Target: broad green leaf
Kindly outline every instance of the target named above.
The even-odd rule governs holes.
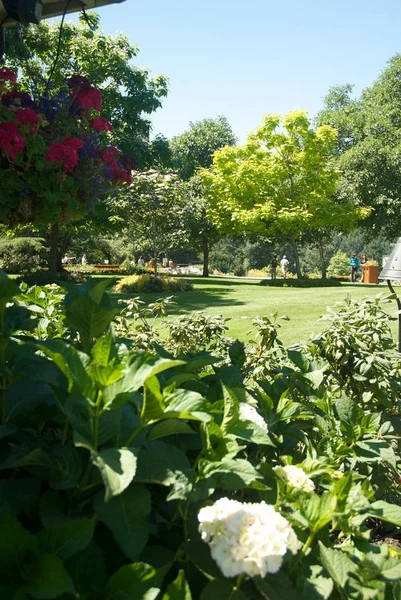
[[[160,388],[160,384],[156,376],[152,376],[147,378],[146,382],[144,383],[143,398],[143,403],[141,413],[141,423],[145,425],[160,420],[163,416],[165,406],[162,394]]]
[[[138,465],[135,477],[135,482],[154,483],[166,486],[172,485],[177,479],[177,477],[183,475],[190,479],[193,473],[191,466],[186,456],[182,451],[169,444],[156,440],[147,442],[145,446],[140,451],[138,457]]]
[[[202,591],[200,596],[200,600],[227,600],[228,598],[231,600],[246,600],[244,594],[239,590],[234,589],[234,585],[226,579],[220,578],[213,580],[206,584]]]
[[[81,519],[73,521],[69,521],[47,529],[40,531],[38,535],[38,539],[39,549],[43,552],[59,557],[63,561],[64,561],[81,551],[91,542],[93,536],[95,524],[94,519]]]
[[[75,591],[72,579],[59,558],[50,554],[40,553],[35,558],[32,564],[29,577],[26,577],[27,581],[23,588],[28,597],[32,597],[41,600],[53,600],[63,594],[71,594]]]
[[[169,419],[160,422],[154,425],[148,436],[148,439],[153,440],[159,439],[168,436],[178,434],[195,434],[195,431],[191,427],[181,420],[177,419]]]
[[[160,577],[158,571],[148,564],[139,562],[124,566],[111,576],[106,585],[105,591],[109,600],[155,600],[159,593],[160,589]]]
[[[221,577],[221,572],[211,555],[209,546],[203,541],[192,540],[184,544],[185,553],[196,568],[212,577],[219,578]]]
[[[141,388],[147,379],[169,369],[185,364],[186,361],[161,358],[147,353],[139,353],[134,358],[130,368],[129,376],[131,377],[131,391],[135,391]]]
[[[106,489],[105,496],[105,502],[109,501],[114,496],[121,494],[130,484],[135,474],[137,465],[137,457],[133,451],[127,448],[109,448],[98,453],[92,450],[92,462],[99,470],[103,480]]]
[[[380,500],[373,503],[370,508],[369,512],[370,516],[375,517],[395,525],[398,527],[401,527],[401,506],[396,506],[398,505],[388,503],[382,500]]]
[[[8,478],[0,480],[0,509],[7,507],[16,515],[23,513],[30,517],[35,512],[40,493],[41,483],[38,478],[27,478]]]
[[[238,420],[236,424],[230,426],[227,432],[228,433],[235,436],[237,438],[253,443],[263,445],[276,446],[272,441],[268,435],[258,424],[248,421]]]
[[[0,573],[4,574],[16,563],[21,562],[26,553],[36,553],[38,545],[36,538],[22,527],[16,517],[12,515],[8,508],[3,508],[0,513]]]
[[[343,591],[346,587],[347,583],[351,574],[355,575],[358,569],[356,564],[352,562],[345,552],[325,547],[321,542],[319,542],[320,554],[323,566],[334,581]]]
[[[116,540],[127,557],[131,560],[136,560],[146,543],[149,535],[147,517],[151,508],[151,496],[145,485],[139,484],[131,484],[125,491],[106,503],[103,499],[102,494],[98,495],[95,500],[94,507],[95,512],[98,517],[112,532]]]
[[[401,581],[401,560],[395,559],[390,558],[385,561],[382,568],[381,577],[387,581]]]
[[[192,600],[192,597],[189,586],[186,580],[184,571],[180,569],[176,579],[168,587],[165,594],[163,596],[162,600]]]
[[[202,475],[205,478],[211,477],[224,489],[232,489],[230,490],[241,489],[249,485],[262,477],[256,470],[251,463],[244,459],[229,459],[216,462],[210,462],[203,468]]]
[[[302,592],[300,596],[300,600],[326,600],[330,597],[333,590],[333,579],[322,576],[322,567],[315,565],[310,568],[311,573],[304,581]]]
[[[106,580],[107,574],[107,570],[103,553],[93,540],[83,551],[76,554],[65,563],[65,565],[73,580],[76,592],[80,597],[84,598],[101,597]]]
[[[180,388],[165,396],[166,408],[163,418],[176,418],[192,420],[197,420],[205,422],[209,422],[212,418],[209,412],[209,407],[207,402],[200,393]]]
[[[54,489],[64,490],[75,487],[82,473],[82,459],[77,449],[71,446],[57,446],[51,449],[50,455],[53,462],[53,467],[50,482],[50,486]]]
[[[268,575],[264,580],[260,577],[255,577],[253,580],[262,597],[267,600],[298,600],[297,592],[290,579],[282,570],[277,573],[272,575]]]
[[[235,425],[239,417],[239,403],[238,399],[233,391],[229,388],[223,384],[222,386],[223,390],[224,410],[223,419],[221,425],[223,435],[227,433],[228,428],[232,425]]]

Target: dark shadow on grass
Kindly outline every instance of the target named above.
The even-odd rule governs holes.
[[[173,295],[175,304],[170,305],[168,309],[168,315],[175,315],[181,313],[202,310],[209,307],[230,306],[239,306],[245,304],[245,301],[241,301],[237,299],[230,299],[227,291],[222,288],[220,292],[213,290],[210,294],[205,290],[200,291],[184,292],[174,294],[166,292],[162,293],[125,294],[112,294],[119,299],[125,299],[138,297],[147,305],[161,298],[165,298]]]

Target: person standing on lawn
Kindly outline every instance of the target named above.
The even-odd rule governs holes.
[[[367,258],[366,254],[362,254],[360,262],[361,268],[362,273],[361,274],[361,278],[360,280],[363,284],[364,278],[364,274],[363,267],[367,262]]]
[[[349,264],[351,268],[351,282],[356,282],[357,278],[357,274],[359,267],[359,260],[357,257],[356,252],[353,252],[349,262]]]
[[[286,279],[286,275],[288,271],[288,268],[289,262],[285,254],[280,262],[280,264],[281,268],[284,279]]]
[[[279,263],[278,262],[277,255],[274,255],[274,256],[270,264],[271,270],[271,279],[274,280],[276,279],[276,271]]]

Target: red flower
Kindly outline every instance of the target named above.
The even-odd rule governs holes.
[[[101,110],[101,96],[100,91],[96,88],[92,86],[86,86],[86,85],[77,89],[73,97],[77,104],[83,108],[92,108],[99,111]]]
[[[64,142],[68,141],[68,139],[61,143],[55,143],[51,144],[45,157],[46,162],[53,162],[60,163],[64,171],[68,173],[71,173],[78,163],[79,159],[77,152],[77,148],[70,144]],[[76,139],[78,138],[69,138],[69,142],[70,141]]]
[[[0,149],[4,150],[10,157],[14,161],[18,154],[24,150],[26,144],[25,139],[19,132],[17,127],[15,123],[9,122],[0,124]]]
[[[116,167],[113,174],[113,181],[117,183],[121,183],[126,182],[124,183],[131,184],[132,182],[132,178],[129,172],[124,170],[117,167]]]
[[[29,108],[22,108],[17,111],[16,116],[16,120],[23,125],[30,126],[31,132],[34,133],[38,124],[40,120],[39,116],[33,109]]]
[[[66,138],[63,140],[63,144],[65,144],[77,150],[78,150],[83,147],[84,143],[80,138],[70,137],[71,138]]]
[[[17,81],[17,77],[15,73],[14,73],[8,68],[4,68],[0,69],[0,81],[9,81],[15,85]]]
[[[91,120],[90,123],[93,128],[96,132],[107,131],[112,131],[112,128],[110,123],[105,119],[101,117],[98,117]]]
[[[117,158],[120,153],[120,151],[115,147],[111,147],[102,153],[104,154],[102,155],[104,162],[111,165],[115,163]]]

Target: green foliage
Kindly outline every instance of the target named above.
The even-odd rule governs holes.
[[[275,287],[296,287],[300,288],[321,287],[335,287],[341,286],[341,282],[335,279],[299,279],[301,280],[287,278],[285,279],[279,279],[273,280],[269,279],[265,279],[260,282],[260,285],[264,286]]]
[[[186,180],[190,179],[200,167],[207,168],[211,166],[214,152],[225,146],[231,146],[235,145],[237,140],[226,118],[221,115],[215,119],[206,119],[196,122],[191,122],[189,130],[178,136],[173,137],[171,144],[172,158],[174,167],[178,170],[180,177]]]
[[[349,261],[350,259],[345,252],[340,250],[330,259],[327,271],[329,277],[340,277],[349,275],[350,271]]]
[[[192,284],[184,279],[164,276],[158,276],[147,274],[143,274],[141,275],[133,275],[124,278],[119,281],[116,286],[116,291],[120,293],[162,292],[165,291],[180,292],[191,291],[193,288]]]
[[[63,310],[69,339],[32,335],[37,327],[37,311],[31,309],[33,290],[20,290],[4,273],[0,273],[0,379],[0,449],[2,476],[0,483],[0,556],[1,590],[5,598],[112,598],[154,600],[198,600],[206,598],[231,598],[235,600],[318,598],[390,599],[398,597],[401,562],[388,545],[374,543],[386,535],[386,526],[401,527],[400,492],[398,488],[400,418],[397,394],[382,387],[387,402],[383,403],[377,391],[388,380],[390,367],[395,382],[400,381],[400,361],[391,354],[390,341],[378,300],[339,313],[319,342],[310,342],[305,349],[285,349],[277,341],[277,317],[259,319],[257,348],[262,358],[278,346],[272,365],[252,372],[253,359],[247,362],[247,349],[237,342],[229,347],[225,362],[205,352],[176,358],[159,345],[157,352],[136,351],[129,340],[116,334],[119,309],[107,293],[107,282],[99,280],[68,288]],[[224,578],[214,555],[199,534],[198,511],[225,497],[247,503],[269,503],[290,523],[292,530],[279,571],[256,577]],[[352,382],[345,372],[345,350],[336,358],[337,340],[353,345],[353,373],[361,374],[373,352],[380,360],[372,366],[372,380]],[[308,491],[286,483],[279,474],[293,464],[315,485]],[[263,427],[243,416],[253,408]],[[159,315],[167,304],[155,304],[150,311]],[[344,334],[346,319],[351,323],[347,339]],[[369,399],[363,395],[368,388],[375,391]]]
[[[8,273],[13,273],[24,274],[37,271],[45,264],[48,250],[43,239],[30,237],[0,238],[0,267]]]
[[[204,182],[208,187],[216,223],[221,230],[229,233],[248,232],[285,236],[295,240],[304,230],[317,230],[327,227],[342,229],[346,223],[350,229],[363,212],[349,203],[338,204],[333,199],[338,180],[338,172],[329,160],[338,135],[333,128],[325,125],[314,130],[305,112],[293,112],[281,119],[276,115],[267,116],[260,127],[251,135],[243,146],[227,147],[215,153],[211,172],[203,172]]]

